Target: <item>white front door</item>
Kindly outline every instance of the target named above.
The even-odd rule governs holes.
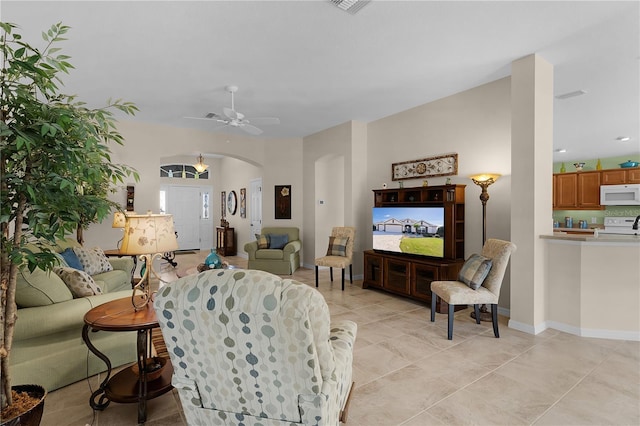
[[[200,188],[188,186],[176,186],[172,185],[168,187],[168,191],[166,199],[167,213],[173,215],[175,229],[178,235],[178,245],[180,250],[200,250],[200,221],[201,203]]]
[[[262,226],[262,179],[255,179],[250,181],[250,217],[251,225],[250,234],[251,240],[255,239],[255,234],[260,234]]]

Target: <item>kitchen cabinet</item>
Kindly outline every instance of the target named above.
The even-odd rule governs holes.
[[[635,168],[627,170],[626,169],[627,181],[624,183],[640,183],[640,168]]]
[[[600,185],[615,185],[640,183],[640,168],[621,168],[617,169],[562,173],[557,173],[553,175],[553,208],[557,210],[601,210],[605,207],[600,205]]]
[[[554,186],[553,199],[553,208],[560,210],[599,210],[604,208],[600,203],[600,183],[601,173],[598,171],[590,171],[586,172],[576,172],[555,174],[553,181]]]
[[[640,168],[633,168],[623,169],[619,169],[605,170],[601,171],[601,185],[614,185],[623,184],[640,183]]]
[[[613,170],[606,170],[601,172],[601,184],[605,185],[609,185],[626,184],[627,174],[626,170],[622,169],[615,169]]]
[[[556,202],[554,207],[560,209],[576,208],[578,203],[577,192],[577,174],[575,173],[556,174],[554,193],[554,198]]]
[[[577,174],[577,179],[578,207],[583,208],[590,208],[597,209],[601,208],[600,203],[600,181],[601,173],[598,171],[594,172],[585,172]]]

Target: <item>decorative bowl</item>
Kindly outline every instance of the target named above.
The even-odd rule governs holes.
[[[581,171],[583,168],[585,164],[584,162],[579,162],[581,163],[574,163],[574,165],[577,171]]]
[[[639,162],[628,160],[627,162],[621,163],[618,165],[622,168],[629,168],[638,167],[639,163]]]
[[[147,358],[147,365],[145,369],[146,371],[147,381],[152,381],[157,379],[161,376],[167,361],[167,359],[162,357],[154,357],[150,358]],[[139,371],[138,364],[136,363],[131,366],[132,372],[137,376],[139,376]]]

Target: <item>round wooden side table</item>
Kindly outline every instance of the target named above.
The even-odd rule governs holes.
[[[94,410],[104,410],[111,401],[119,403],[138,403],[138,423],[144,423],[147,417],[146,408],[146,401],[157,397],[171,390],[171,380],[173,368],[170,362],[166,363],[159,378],[151,381],[147,380],[147,375],[144,366],[148,365],[146,360],[152,356],[152,330],[159,327],[156,315],[151,302],[142,309],[135,311],[130,298],[123,298],[102,304],[92,309],[85,314],[84,319],[85,324],[82,331],[82,337],[88,348],[107,365],[107,373],[105,378],[98,389],[92,393],[89,403]],[[138,377],[129,366],[111,377],[112,366],[110,360],[92,344],[89,337],[91,331],[105,331],[114,332],[137,331],[137,356],[138,370],[142,372]]]

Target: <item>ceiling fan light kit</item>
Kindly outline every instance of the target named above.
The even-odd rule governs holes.
[[[231,94],[231,108],[225,107],[223,109],[223,115],[211,112],[207,113],[204,118],[196,117],[184,117],[189,119],[210,120],[215,121],[222,124],[219,127],[229,126],[238,128],[252,135],[256,136],[262,134],[263,130],[250,123],[269,125],[274,124],[280,124],[280,119],[273,117],[265,117],[255,118],[248,120],[243,113],[236,111],[235,104],[234,93],[238,91],[238,86],[232,85],[228,85],[224,89]]]

